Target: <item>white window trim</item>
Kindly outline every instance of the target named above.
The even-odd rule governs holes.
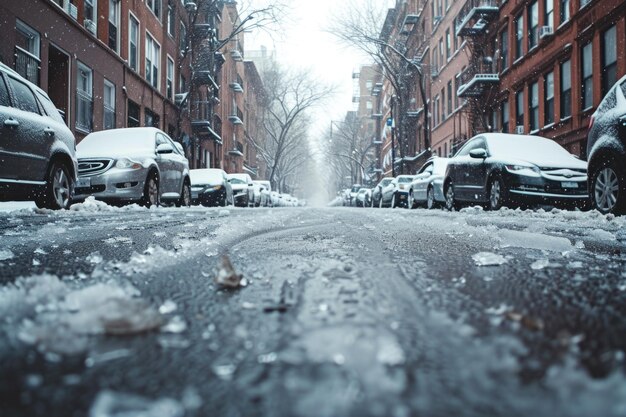
[[[115,84],[105,78],[104,80],[103,97],[103,129],[105,124],[105,120],[104,118],[107,110],[112,111],[115,116],[116,114],[116,95],[117,93]],[[111,89],[112,93],[112,97],[106,97],[107,87]],[[112,98],[112,102],[111,105],[107,105],[107,98]],[[114,124],[113,128],[117,127]]]
[[[171,97],[167,97],[168,99],[173,100],[174,100],[174,96],[176,93],[176,64],[174,59],[168,54],[167,53],[166,64],[166,88],[165,92],[167,96],[167,81],[171,81],[172,89],[171,93]],[[169,64],[170,60],[172,63],[172,70],[171,79],[168,75],[169,71]]]
[[[156,39],[150,32],[149,30],[146,30],[146,34],[145,45],[146,50],[144,54],[144,64],[148,54],[148,38],[150,38],[154,44],[158,46],[159,51],[157,59],[157,69],[159,73],[157,81],[157,86],[155,87],[152,83],[152,79],[148,80],[149,83],[153,88],[160,92],[161,90],[162,69],[161,60],[161,45]],[[144,79],[147,79],[146,75],[147,67],[144,70]],[[155,62],[152,62],[153,67]],[[155,50],[153,49],[151,53]]]
[[[93,73],[93,69],[79,61],[78,60],[77,65],[76,79],[77,81],[76,91],[78,96],[82,92],[91,103],[91,128],[93,131]],[[81,70],[89,72],[90,76],[89,77],[88,91],[81,90],[78,84],[78,76]],[[91,132],[87,129],[84,129],[82,126],[78,126],[79,119],[78,108],[78,99],[77,97],[76,110],[76,117],[75,123],[76,129],[82,132]]]
[[[164,12],[163,7],[163,1],[161,0],[145,0],[144,2],[146,6],[157,20],[162,27],[163,24],[163,16]],[[157,16],[155,12],[154,13],[154,8],[147,4],[151,1],[154,5],[157,1],[161,2],[161,6],[160,10],[161,16]]]
[[[141,73],[141,67],[142,63],[141,56],[141,22],[133,13],[129,11],[128,30],[128,50],[127,57],[129,68],[139,74]],[[132,20],[138,23],[137,30],[137,41],[136,48],[137,58],[136,60],[137,64],[137,68],[133,69],[130,65],[131,59],[131,30]]]
[[[94,14],[93,19],[89,19],[85,18],[83,21],[83,27],[85,27],[85,23],[87,20],[91,20],[95,27],[95,34],[92,34],[97,37],[98,29],[98,0],[84,0],[83,7],[83,14],[85,9],[86,3],[88,1],[92,1],[93,13]]]
[[[122,36],[121,27],[122,23],[121,22],[121,0],[108,0],[114,2],[116,11],[116,22],[113,22],[117,29],[116,50],[117,55],[121,55],[121,34]],[[110,13],[107,22],[111,22],[110,17]],[[129,43],[130,41],[130,35],[129,37]],[[129,24],[130,26],[130,21]]]

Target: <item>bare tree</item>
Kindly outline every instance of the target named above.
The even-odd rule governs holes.
[[[307,130],[310,125],[309,112],[322,103],[331,95],[334,89],[329,86],[325,86],[312,79],[306,71],[289,72],[275,65],[273,70],[263,74],[264,86],[266,91],[262,124],[264,133],[261,138],[253,138],[253,144],[269,169],[269,180],[273,186],[280,185],[278,181],[284,181],[285,176],[291,172],[290,165],[294,164],[294,155],[300,154],[303,150],[308,152]]]
[[[408,155],[412,138],[410,134],[410,121],[406,114],[410,110],[411,98],[411,92],[417,86],[423,107],[424,150],[428,151],[430,147],[429,132],[429,104],[426,93],[426,78],[422,64],[416,57],[421,52],[413,49],[415,56],[410,59],[407,55],[411,48],[406,39],[394,36],[395,15],[394,9],[389,9],[375,0],[360,1],[358,4],[353,0],[346,2],[344,12],[336,16],[329,26],[329,31],[345,44],[367,54],[381,69],[381,74],[389,83],[393,89],[392,106],[398,132],[397,137],[401,159]]]

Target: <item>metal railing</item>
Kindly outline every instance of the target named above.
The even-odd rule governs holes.
[[[469,23],[473,16],[477,12],[483,12],[487,10],[494,9],[499,9],[500,5],[503,2],[500,0],[467,0],[465,4],[457,16],[455,20],[455,31],[458,33],[460,29],[464,26]]]
[[[39,85],[40,74],[41,66],[40,68],[41,60],[27,51],[15,45],[15,71],[34,84]]]

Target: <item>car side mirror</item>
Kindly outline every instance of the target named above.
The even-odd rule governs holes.
[[[166,154],[173,153],[174,151],[174,149],[170,144],[164,143],[157,146],[156,151],[157,154]]]
[[[469,152],[470,157],[477,159],[483,159],[487,158],[487,152],[485,149],[481,148],[477,149],[474,149]]]

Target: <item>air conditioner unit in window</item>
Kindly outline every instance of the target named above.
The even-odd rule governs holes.
[[[524,134],[524,126],[522,125],[518,125],[517,127],[516,125],[515,132],[517,134]]]
[[[85,19],[84,22],[84,27],[90,32],[95,35],[96,33],[96,27],[95,23],[91,20],[89,19]]]
[[[65,10],[72,18],[77,19],[78,15],[78,11],[77,6],[76,6],[68,1],[70,0],[67,0],[67,3],[65,3]]]
[[[542,39],[553,35],[553,27],[551,26],[542,26],[539,31],[539,38]]]

